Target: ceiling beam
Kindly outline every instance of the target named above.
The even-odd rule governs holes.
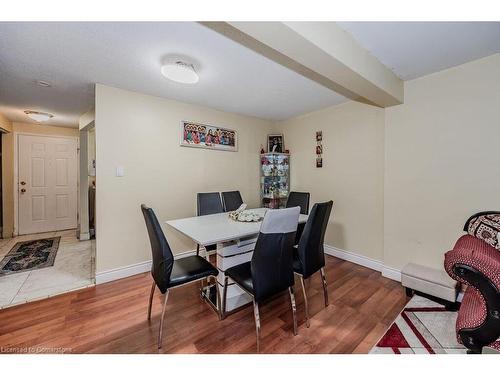
[[[199,22],[202,24],[276,62],[350,99],[380,107],[387,107],[402,104],[404,89],[403,81],[354,40],[351,35],[332,22]]]

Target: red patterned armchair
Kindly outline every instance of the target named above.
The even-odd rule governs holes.
[[[489,211],[476,214],[467,220],[464,230],[470,233],[459,238],[453,249],[445,254],[444,266],[448,274],[453,278],[467,285],[458,314],[456,329],[458,341],[468,348],[470,353],[481,353],[483,346],[490,346],[500,351],[500,341],[498,341],[500,334],[500,250],[494,247],[499,243],[492,243],[490,235],[496,231],[481,227],[485,234],[478,233],[478,220],[484,218],[497,220],[499,212]]]

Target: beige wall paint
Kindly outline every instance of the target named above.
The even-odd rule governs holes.
[[[4,131],[8,132],[12,131],[12,123],[6,116],[1,113],[0,114],[0,129]]]
[[[2,205],[3,227],[2,231],[3,238],[8,238],[12,237],[14,229],[14,153],[14,136],[12,132],[2,135]]]
[[[26,133],[44,135],[57,135],[72,136],[79,137],[79,130],[74,128],[25,123],[13,122],[10,133],[2,135],[2,178],[3,200],[3,237],[8,238],[12,237],[14,230],[14,142],[16,133]]]
[[[400,270],[409,261],[442,269],[443,255],[462,233],[463,224],[470,214],[482,210],[500,209],[500,171],[499,166],[500,132],[499,119],[500,97],[500,53],[492,56],[414,80],[405,83],[405,104],[386,109],[386,131],[384,264]]]
[[[327,244],[383,262],[384,266],[400,270],[408,261],[442,269],[442,257],[462,232],[461,228],[467,216],[482,209],[499,209],[500,176],[496,154],[500,132],[497,113],[500,106],[500,54],[489,57],[405,83],[405,104],[387,109],[351,102],[276,123],[225,113],[210,109],[98,85],[96,96],[96,135],[98,187],[97,224],[97,272],[135,264],[150,259],[149,246],[138,204],[144,202],[154,207],[161,221],[195,215],[195,192],[239,189],[250,205],[259,205],[258,150],[265,141],[267,133],[284,132],[286,146],[291,152],[291,185],[294,190],[311,191],[313,203],[333,199],[334,207],[326,238]],[[236,129],[240,132],[240,152],[232,153],[179,147],[179,122],[183,119],[211,123]],[[163,225],[175,253],[193,249],[193,243]],[[315,130],[323,130],[324,168],[315,168]],[[125,166],[125,178],[114,177],[117,165]]]
[[[271,127],[271,122],[223,112],[207,108],[104,86],[96,84],[96,108],[97,212],[97,257],[96,261],[97,273],[150,260],[151,254],[144,221],[139,206],[143,202],[154,208],[174,252],[178,253],[194,249],[194,244],[185,237],[170,229],[164,224],[165,220],[195,215],[196,193],[206,191],[240,190],[245,201],[251,206],[259,205],[259,155],[260,145],[265,143],[266,135]],[[219,151],[180,147],[180,120],[188,120],[223,126],[238,131],[239,143],[239,152]],[[115,177],[117,165],[125,168],[125,177]]]
[[[95,120],[95,110],[93,107],[92,109],[83,114],[79,119],[79,128],[80,130],[92,124]]]
[[[13,200],[9,198],[12,197],[13,186],[13,179],[11,163],[13,163],[13,160],[11,156],[13,153],[13,145],[11,141],[11,138],[8,133],[12,132],[12,122],[0,112],[0,127],[3,134],[1,138],[2,146],[2,177],[1,181],[2,197],[2,237],[7,238],[12,236],[13,226]]]
[[[384,156],[384,110],[379,108],[355,102],[346,103],[275,124],[275,132],[284,133],[285,147],[291,151],[291,190],[311,191],[311,203],[330,200],[334,202],[332,213],[328,227],[325,242],[335,247],[353,252],[378,260],[383,259],[383,200]],[[318,129],[323,131],[323,168],[315,168],[315,133]]]

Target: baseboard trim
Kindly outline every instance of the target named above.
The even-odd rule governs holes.
[[[325,254],[327,254],[338,258],[344,260],[378,271],[382,271],[383,265],[382,261],[377,260],[358,254],[348,251],[337,248],[330,245],[324,245]]]
[[[142,273],[151,271],[152,261],[150,260],[131,265],[117,268],[97,273],[96,272],[95,281],[96,285],[105,283],[124,278],[136,275]],[[196,254],[196,250],[192,250],[175,255],[175,259],[179,259]]]
[[[382,276],[394,280],[398,282],[401,282],[401,271],[387,266],[383,266],[382,271]]]
[[[382,261],[377,260],[358,254],[348,251],[340,249],[330,245],[324,245],[325,254],[344,260],[381,272],[382,276],[396,281],[401,282],[401,271],[390,267],[384,266]],[[124,278],[146,272],[151,270],[152,261],[150,260],[131,265],[117,268],[97,273],[95,277],[96,284],[101,284]],[[175,255],[175,259],[179,259],[196,254],[196,250],[192,250]]]
[[[89,240],[90,240],[90,233],[79,233],[77,236],[77,237],[80,241]]]
[[[401,271],[384,265],[382,261],[377,260],[358,254],[348,251],[340,249],[330,245],[324,245],[325,253],[338,258],[344,260],[381,272],[382,276],[396,281],[401,283]]]

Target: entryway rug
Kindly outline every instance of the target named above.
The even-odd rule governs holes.
[[[370,354],[378,353],[383,354],[449,354],[466,353],[467,349],[457,341],[455,330],[455,325],[457,316],[457,312],[446,311],[444,307],[437,303],[420,296],[414,296],[405,307],[384,335],[375,346],[371,349]]]
[[[60,237],[53,237],[15,243],[16,244],[2,260],[0,263],[0,276],[37,269],[53,266],[59,246]]]

